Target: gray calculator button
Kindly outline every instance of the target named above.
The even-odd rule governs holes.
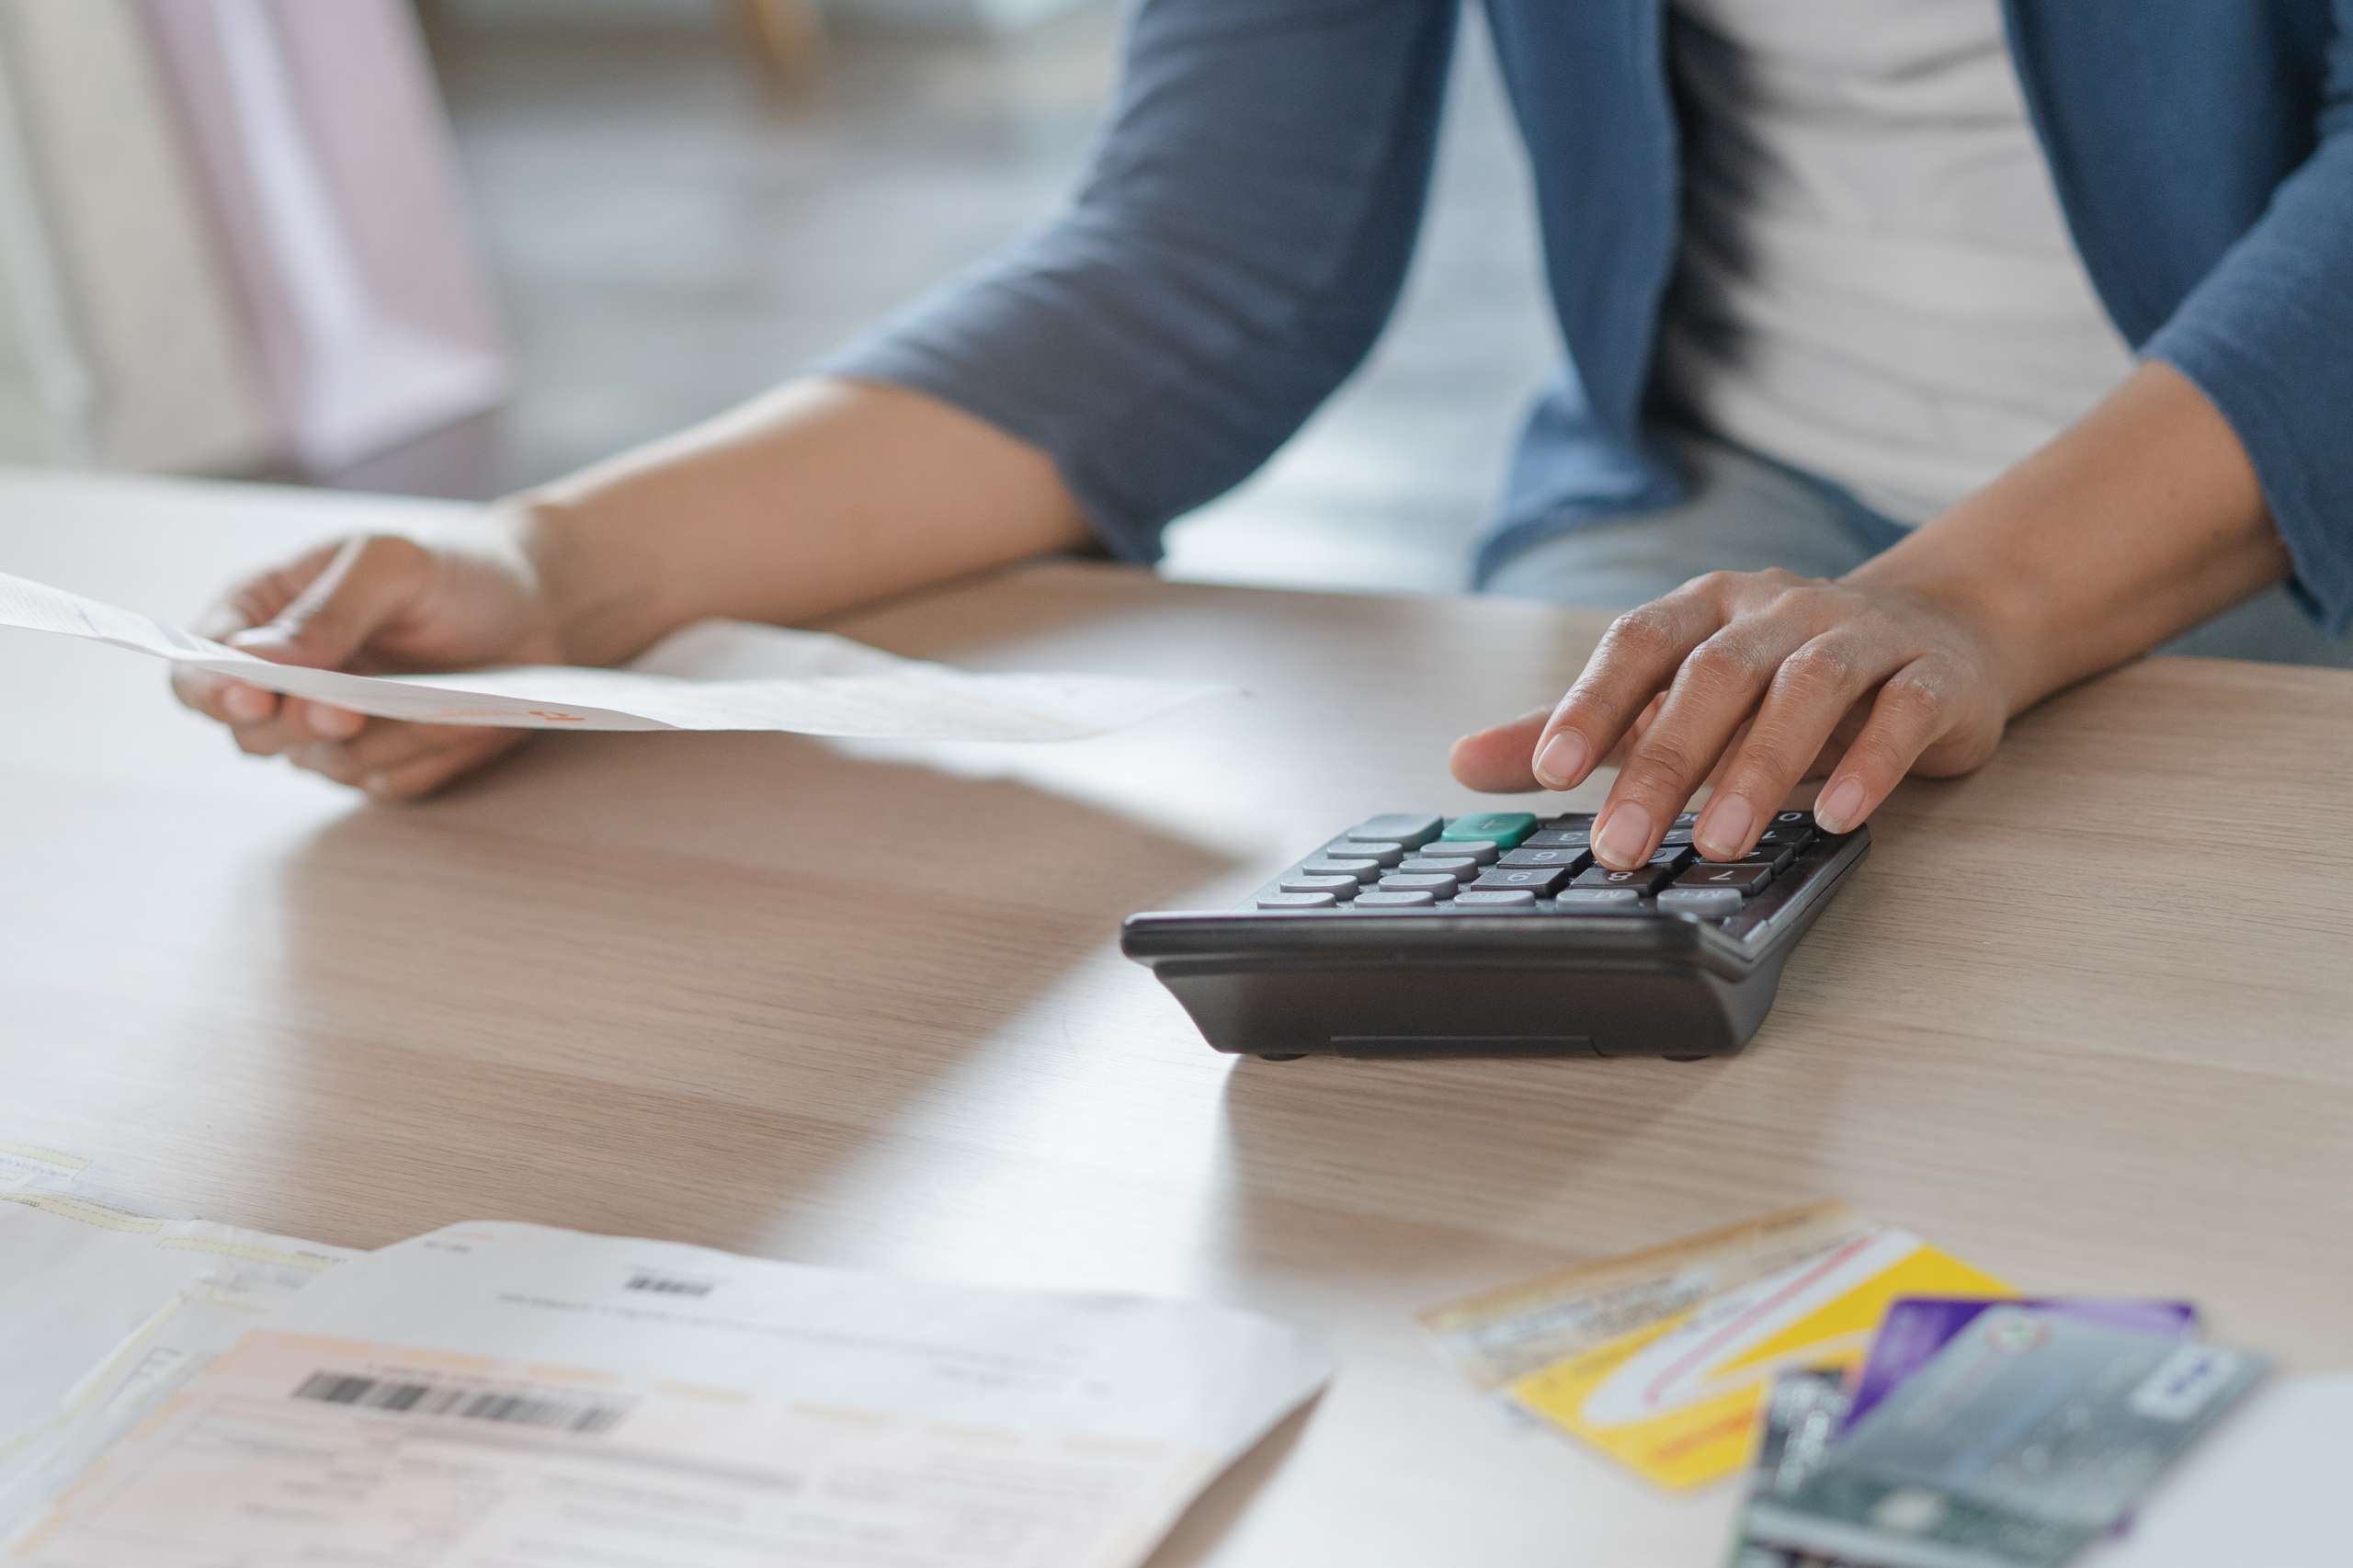
[[[1427,846],[1420,853],[1426,857],[1451,858],[1468,858],[1483,866],[1493,863],[1501,853],[1500,846],[1493,841],[1478,840],[1446,840]]]
[[[1571,888],[1560,892],[1555,903],[1563,912],[1631,913],[1638,909],[1641,894],[1630,888]]]
[[[1299,874],[1311,877],[1346,876],[1358,882],[1373,881],[1381,874],[1381,867],[1373,860],[1331,857],[1318,857],[1303,862]]]
[[[1743,907],[1742,893],[1730,888],[1670,887],[1657,896],[1657,906],[1663,912],[1685,914],[1706,917],[1715,917],[1735,913]]]
[[[1477,863],[1468,858],[1451,857],[1425,856],[1409,858],[1397,868],[1397,875],[1436,875],[1446,876],[1456,881],[1467,881],[1479,874]]]
[[[1354,895],[1360,884],[1354,875],[1311,875],[1296,874],[1284,877],[1279,883],[1280,892],[1290,893],[1326,893],[1344,899]]]
[[[1591,833],[1589,824],[1565,828],[1546,828],[1531,834],[1522,844],[1521,848],[1569,847],[1581,848],[1589,846]]]
[[[1525,890],[1463,891],[1454,901],[1455,907],[1468,909],[1533,908],[1537,902],[1536,894]]]
[[[1440,816],[1403,813],[1392,813],[1375,816],[1349,829],[1345,836],[1351,840],[1394,843],[1405,847],[1417,847],[1438,836],[1445,825]]]
[[[1406,857],[1406,847],[1400,843],[1388,841],[1358,841],[1343,838],[1329,845],[1319,853],[1329,858],[1370,859],[1383,867],[1394,867]]]
[[[1379,908],[1398,909],[1432,907],[1436,902],[1434,895],[1427,891],[1368,891],[1355,900],[1358,908]]]
[[[1693,842],[1693,829],[1687,826],[1675,826],[1668,829],[1662,836],[1662,845],[1665,846],[1688,846]]]
[[[1553,866],[1580,869],[1590,861],[1588,852],[1581,846],[1563,846],[1515,848],[1501,858],[1499,864],[1506,868]]]
[[[1428,874],[1419,875],[1392,873],[1382,878],[1380,886],[1380,891],[1396,892],[1419,892],[1436,895],[1450,894],[1459,883],[1452,874]]]
[[[1256,902],[1260,910],[1305,910],[1336,908],[1339,901],[1330,892],[1302,892],[1262,893]]]

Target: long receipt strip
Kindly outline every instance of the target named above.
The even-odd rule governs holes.
[[[339,1265],[221,1357],[94,1465],[7,1548],[6,1561],[46,1568],[199,1568],[337,1562],[421,1568],[460,1563],[662,1563],[666,1568],[746,1568],[780,1562],[1128,1568],[1143,1559],[1202,1486],[1329,1378],[1329,1351],[1311,1335],[1246,1312],[1178,1302],[970,1289],[763,1262],[688,1246],[480,1222],[448,1228]]]
[[[444,724],[608,731],[773,731],[868,739],[1040,742],[1082,739],[1140,722],[1225,687],[1102,675],[971,673],[896,656],[831,634],[710,623],[674,637],[632,670],[529,665],[427,676],[374,676],[278,665],[127,610],[0,573],[0,626],[98,641],[277,691],[326,702],[375,717]],[[731,663],[757,673],[710,676]]]

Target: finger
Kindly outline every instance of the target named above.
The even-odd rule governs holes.
[[[313,699],[290,697],[283,699],[284,713],[290,727],[308,735],[333,742],[347,742],[358,736],[369,722],[365,715]]]
[[[276,695],[233,679],[188,668],[175,668],[169,680],[174,696],[189,710],[231,726],[253,723],[270,718],[277,710]]]
[[[369,773],[360,779],[360,787],[381,800],[409,800],[430,794],[520,744],[526,733],[513,730],[484,729],[466,732],[467,738],[394,767]]]
[[[1555,710],[1549,707],[1535,709],[1508,722],[1468,734],[1454,742],[1449,763],[1454,778],[1469,789],[1489,793],[1524,793],[1540,788],[1531,768],[1535,744]],[[1601,765],[1618,765],[1645,732],[1663,702],[1664,694],[1653,698]]]
[[[1484,792],[1506,793],[1526,792],[1537,787],[1529,766],[1534,744],[1553,710],[1550,706],[1535,709],[1512,721],[1464,735],[1454,743],[1449,754],[1449,768],[1454,778],[1466,788]]]
[[[1910,656],[1893,645],[1875,648],[1849,629],[1836,629],[1805,642],[1779,663],[1745,740],[1731,754],[1723,777],[1695,825],[1694,843],[1703,856],[1719,860],[1736,858],[1750,849],[1785,798],[1802,780],[1856,705]]]
[[[287,563],[243,580],[196,619],[191,629],[199,636],[217,642],[263,624],[280,612],[333,562],[340,547],[330,544],[309,551]],[[174,669],[170,683],[176,698],[193,710],[232,726],[257,723],[276,716],[279,707],[278,695],[230,677],[196,670]]]
[[[396,535],[358,537],[341,545],[326,566],[266,622],[230,638],[233,646],[272,662],[322,668],[344,667],[380,629],[411,608],[430,584],[431,559],[418,543]]]
[[[481,728],[386,722],[374,724],[350,742],[311,741],[290,747],[288,756],[295,765],[348,785],[360,788],[370,774],[397,772],[420,759],[476,740],[483,734]]]
[[[1703,579],[1618,618],[1539,737],[1532,753],[1531,776],[1545,788],[1562,790],[1576,786],[1611,752],[1647,704],[1668,682],[1692,648],[1722,627],[1724,617],[1713,578]]]
[[[1835,768],[1817,800],[1814,817],[1825,832],[1847,833],[1862,824],[1907,773],[1920,755],[1943,736],[1955,722],[1949,681],[1935,662],[1922,658],[1904,666],[1879,687],[1868,720]]]
[[[1676,673],[1657,719],[1624,763],[1594,826],[1593,847],[1596,859],[1613,869],[1630,869],[1643,864],[1765,694],[1779,667],[1808,638],[1811,628],[1785,616],[1751,617],[1714,633],[1691,652]]]

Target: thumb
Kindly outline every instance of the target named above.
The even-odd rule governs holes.
[[[343,545],[324,570],[267,622],[228,638],[229,645],[271,662],[321,668],[338,668],[349,663],[379,629],[414,605],[430,578],[429,556],[423,547],[409,539],[390,535],[355,538]]]

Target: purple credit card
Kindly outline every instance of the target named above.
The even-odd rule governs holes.
[[[2198,1319],[2195,1305],[2185,1301],[2076,1298],[2008,1301],[1989,1298],[1904,1297],[1891,1302],[1873,1341],[1839,1432],[1844,1434],[1985,1310],[2005,1304],[2073,1316],[2112,1326],[2157,1335],[2188,1335],[2196,1332]]]

